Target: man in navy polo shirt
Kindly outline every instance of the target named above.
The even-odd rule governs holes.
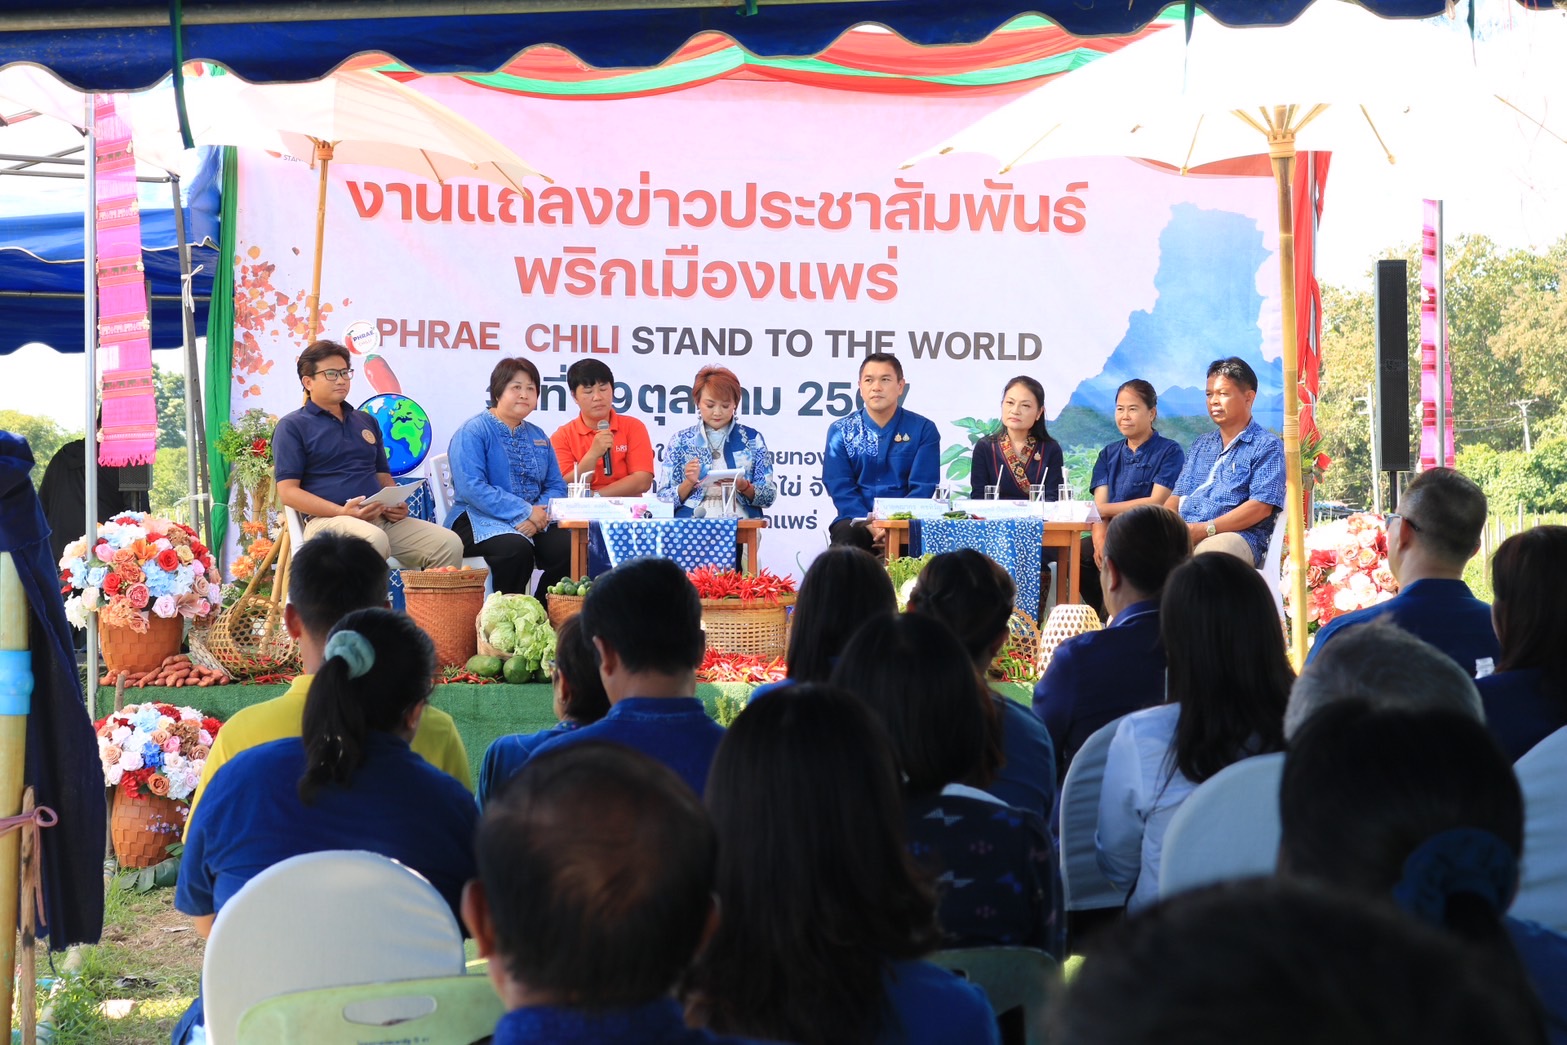
[[[303,407],[279,419],[272,441],[276,485],[282,502],[305,517],[305,540],[321,532],[339,532],[369,541],[383,557],[394,556],[408,568],[422,569],[461,565],[462,540],[451,530],[410,517],[405,503],[388,506],[367,499],[381,488],[394,486],[378,425],[370,415],[346,405],[353,373],[347,348],[328,339],[314,342],[297,358],[297,371],[308,399]]]
[[[1384,616],[1452,658],[1471,677],[1489,675],[1500,655],[1489,604],[1475,598],[1461,577],[1465,566],[1478,550],[1487,512],[1487,498],[1474,482],[1451,468],[1432,468],[1420,474],[1403,492],[1398,513],[1387,514],[1388,566],[1401,585],[1399,594],[1386,602],[1337,617],[1319,630],[1307,659],[1309,664],[1327,643],[1343,631]]]
[[[1282,439],[1253,420],[1252,409],[1259,385],[1255,372],[1247,363],[1235,356],[1211,362],[1207,372],[1206,401],[1217,429],[1194,440],[1168,505],[1185,519],[1195,552],[1225,551],[1250,560],[1258,568],[1264,563],[1276,516],[1285,503],[1285,463]]]

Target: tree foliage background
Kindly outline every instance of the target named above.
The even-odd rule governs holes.
[[[1484,236],[1465,236],[1448,245],[1445,260],[1457,465],[1485,488],[1495,510],[1567,511],[1567,297],[1567,238],[1542,252],[1502,248]],[[1371,505],[1371,432],[1364,399],[1373,385],[1376,367],[1373,282],[1369,268],[1363,287],[1323,287],[1323,366],[1316,417],[1333,464],[1318,487],[1318,496],[1361,506]],[[1419,246],[1412,244],[1386,254],[1409,262],[1410,388],[1411,446],[1419,447]],[[1523,415],[1517,402],[1533,399],[1527,409],[1533,452],[1524,451]]]

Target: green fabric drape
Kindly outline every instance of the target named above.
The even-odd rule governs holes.
[[[206,355],[205,422],[208,435],[207,452],[213,497],[213,553],[218,556],[223,546],[229,518],[228,492],[230,468],[217,450],[218,434],[230,418],[232,384],[234,325],[234,267],[236,263],[237,158],[235,147],[224,147],[222,158],[222,176],[219,263],[214,274],[207,330]]]

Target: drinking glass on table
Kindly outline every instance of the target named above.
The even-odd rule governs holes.
[[[999,485],[995,484],[989,484],[984,487],[984,499],[989,500],[994,500],[999,499]]]
[[[1042,482],[1031,483],[1029,487],[1029,500],[1032,502],[1041,502],[1046,500],[1046,484]]]

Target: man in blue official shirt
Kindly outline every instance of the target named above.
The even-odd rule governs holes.
[[[395,556],[406,568],[425,569],[461,565],[462,541],[452,530],[410,517],[406,502],[388,506],[369,498],[382,488],[394,486],[379,427],[370,415],[347,405],[353,373],[347,348],[331,340],[317,340],[297,358],[297,372],[308,399],[304,406],[278,420],[272,440],[275,482],[281,501],[305,517],[304,539],[321,532],[335,532],[368,540],[383,557]]]
[[[640,750],[673,769],[699,796],[703,793],[711,762],[725,731],[707,715],[702,702],[695,695],[695,673],[706,652],[699,596],[682,569],[669,559],[648,557],[634,559],[598,577],[584,602],[580,617],[582,631],[595,648],[601,678],[611,706],[604,719],[551,739],[536,748],[533,759],[563,747],[594,740],[609,741]]]
[[[1387,514],[1388,566],[1401,585],[1399,595],[1385,602],[1337,617],[1319,630],[1307,658],[1308,664],[1335,635],[1385,615],[1407,631],[1447,654],[1471,677],[1490,674],[1500,654],[1489,605],[1475,597],[1461,578],[1466,564],[1478,550],[1487,512],[1487,498],[1476,484],[1455,470],[1435,467],[1420,474],[1403,492],[1398,512]]]
[[[1273,534],[1275,517],[1285,503],[1285,465],[1282,439],[1253,420],[1252,411],[1258,388],[1256,373],[1244,360],[1232,357],[1211,362],[1207,372],[1206,398],[1209,414],[1218,428],[1194,440],[1168,505],[1186,521],[1192,544],[1196,552],[1226,551],[1262,566]]]
[[[900,359],[894,354],[878,352],[866,355],[859,370],[859,391],[864,407],[829,425],[823,467],[823,481],[834,505],[835,517],[828,530],[833,543],[860,543],[849,536],[854,519],[868,516],[877,497],[929,497],[934,493],[940,477],[940,439],[933,422],[899,406],[906,387]],[[885,536],[881,527],[873,525],[869,529],[871,538],[879,545]]]

